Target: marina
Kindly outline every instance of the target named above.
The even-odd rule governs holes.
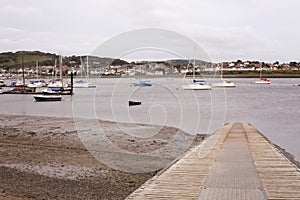
[[[55,105],[55,110],[51,104],[35,104],[33,94],[24,95],[16,94],[5,94],[0,96],[1,103],[0,108],[2,114],[13,114],[33,116],[49,116],[72,117],[74,113],[80,116],[87,116],[91,118],[95,118],[95,113],[97,118],[109,121],[132,123],[153,124],[162,126],[166,125],[179,128],[191,134],[200,133],[212,133],[224,123],[229,122],[244,121],[250,123],[263,133],[273,142],[277,144],[295,156],[297,160],[300,160],[300,152],[298,146],[300,139],[298,132],[295,130],[300,130],[300,125],[296,122],[300,117],[300,111],[294,108],[299,107],[299,87],[294,85],[300,81],[296,78],[285,79],[273,78],[271,84],[264,85],[252,84],[256,79],[233,79],[237,87],[228,89],[220,88],[215,88],[205,91],[194,91],[184,90],[180,87],[185,83],[180,78],[174,78],[171,80],[162,78],[150,79],[153,85],[152,87],[136,87],[130,86],[131,79],[103,78],[99,80],[95,79],[91,80],[98,83],[96,88],[74,88],[74,95],[64,95],[64,100]],[[221,95],[226,94],[226,98],[220,100],[220,103],[225,102],[224,109],[220,122],[211,129],[209,129],[209,123],[212,118],[212,92],[220,92]],[[128,99],[143,101],[141,105],[128,110]],[[87,112],[90,105],[95,112]],[[117,116],[113,113],[121,113]]]
[[[114,1],[94,0],[78,2],[64,1],[26,1],[13,0],[1,2],[0,49],[0,200],[70,199],[155,200],[300,200],[300,62],[299,58],[300,30],[298,26],[300,1],[291,0],[281,1],[264,0],[260,1]]]

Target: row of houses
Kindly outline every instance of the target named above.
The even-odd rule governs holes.
[[[129,76],[145,75],[152,76],[158,76],[174,74],[181,74],[192,73],[194,69],[197,73],[206,72],[212,72],[221,70],[228,71],[257,71],[264,70],[268,71],[283,70],[300,70],[300,63],[294,62],[287,64],[279,64],[278,62],[272,63],[267,63],[255,61],[247,61],[243,62],[239,60],[235,62],[211,63],[203,65],[197,65],[193,66],[193,64],[185,65],[170,65],[169,63],[161,62],[151,62],[135,64],[135,63],[120,65],[112,65],[101,67],[94,67],[92,62],[88,68],[86,65],[82,65],[70,67],[66,65],[62,66],[62,69],[58,69],[57,67],[51,66],[28,67],[24,69],[25,76],[58,76],[61,72],[65,75],[69,75],[72,71],[75,76],[104,76],[108,75]],[[5,77],[19,76],[23,74],[23,70],[19,68],[12,68],[8,69],[0,69],[0,77]]]

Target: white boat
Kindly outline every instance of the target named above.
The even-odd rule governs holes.
[[[94,88],[97,86],[91,83],[87,82],[86,82],[83,80],[78,80],[80,81],[76,81],[73,85],[73,88]]]
[[[54,80],[49,82],[47,87],[50,88],[61,88],[68,87],[68,84],[64,82],[63,82],[60,80]]]
[[[229,80],[222,80],[224,81],[218,83],[214,83],[213,82],[212,87],[225,87],[223,88],[228,87],[236,87],[235,83]]]
[[[73,83],[73,88],[95,88],[96,86],[96,84],[90,83],[89,80],[89,62],[88,57],[87,55],[86,62],[87,62],[86,66],[86,80],[80,79],[82,80],[75,81],[74,85]],[[81,57],[80,58],[81,62],[80,69],[81,78],[84,78],[82,77],[83,71],[85,71],[83,68],[84,67]]]
[[[42,94],[49,95],[54,95],[59,94],[59,91],[55,91],[49,88],[45,88],[47,89],[42,90]]]
[[[59,65],[60,69],[60,78],[55,80],[50,81],[47,86],[49,88],[63,88],[68,87],[68,84],[67,83],[63,81],[62,72],[63,74],[62,69],[62,56],[60,55]]]
[[[270,84],[271,83],[269,79],[265,78],[262,77],[262,68],[261,66],[260,75],[260,80],[256,81],[255,80],[255,84]]]
[[[196,80],[195,77],[195,61],[194,59],[193,70],[193,82],[192,84],[182,85],[182,88],[185,90],[210,90],[211,88],[211,86],[207,84],[206,83],[204,80]]]
[[[185,90],[210,90],[212,87],[210,85],[206,84],[207,83],[203,80],[195,80],[194,78],[193,83],[193,84],[184,85],[181,87]]]
[[[20,87],[23,86],[23,81],[17,81],[15,84],[16,87]],[[26,85],[26,84],[25,83],[25,85]]]
[[[41,81],[30,81],[30,83],[26,86],[32,88],[36,88],[45,87],[47,85],[45,81],[39,80]]]
[[[222,63],[221,69],[221,73],[220,77],[222,81],[223,82],[217,82],[212,84],[212,87],[221,87],[225,88],[232,87],[230,88],[235,87],[236,87],[235,83],[229,80],[227,80],[223,79],[223,61]]]
[[[82,80],[78,80],[80,81],[75,81],[74,85],[73,83],[73,88],[88,88],[89,86],[90,85],[86,82]]]
[[[264,78],[260,78],[260,80],[254,82],[257,84],[270,84],[271,83],[269,79]]]

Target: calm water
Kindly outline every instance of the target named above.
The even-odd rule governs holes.
[[[135,79],[125,78],[127,79],[98,79],[97,88],[85,89],[75,89],[75,94],[73,97],[65,96],[62,102],[34,102],[32,95],[0,95],[0,114],[14,114],[35,115],[69,117],[78,117],[97,118],[110,121],[154,124],[163,126],[166,125],[180,128],[191,134],[200,133],[211,133],[221,126],[226,122],[247,122],[252,124],[260,131],[274,142],[295,155],[298,160],[300,160],[300,125],[299,121],[300,117],[300,87],[293,85],[300,83],[300,79],[271,79],[271,85],[256,85],[251,83],[257,79],[231,79],[237,84],[237,88],[225,89],[214,89],[210,91],[186,91],[181,89],[181,85],[184,84],[183,79],[169,79],[165,78],[149,79],[154,85],[151,87],[144,87],[140,88],[131,86]],[[142,106],[129,107],[128,100],[142,100]]]

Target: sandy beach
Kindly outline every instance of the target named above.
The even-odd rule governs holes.
[[[77,133],[73,118],[38,117],[17,115],[0,115],[0,177],[1,181],[0,186],[0,199],[123,199],[150,178],[154,176],[159,170],[142,173],[130,173],[117,170],[111,168],[94,158],[82,143]],[[205,136],[200,134],[195,138],[175,128],[169,127],[163,127],[158,135],[145,139],[138,138],[122,134],[115,122],[99,121],[101,126],[109,130],[109,139],[124,149],[138,154],[144,152],[160,148],[169,142],[170,138],[174,138],[174,134],[180,135],[186,139],[193,140],[192,145],[199,144]],[[163,159],[165,167],[174,160],[184,153],[188,149],[178,146],[179,150],[172,153],[168,153]],[[121,124],[135,131],[141,128],[128,124]],[[145,129],[154,128],[156,127],[145,125]],[[175,140],[181,140],[182,138],[176,136]],[[156,161],[161,163],[161,158]]]

